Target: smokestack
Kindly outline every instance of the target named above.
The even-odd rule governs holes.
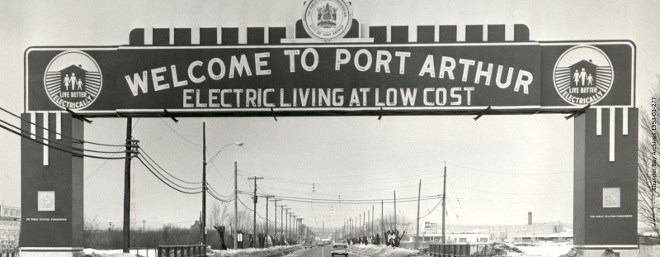
[[[532,225],[532,212],[528,212],[528,225]]]

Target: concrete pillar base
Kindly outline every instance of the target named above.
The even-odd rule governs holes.
[[[620,248],[618,249],[615,247],[610,248],[615,254],[607,256],[610,257],[639,257],[639,249],[635,248]],[[585,248],[575,247],[581,252],[583,257],[603,257],[606,249],[608,249],[607,247],[599,248]]]
[[[83,248],[79,247],[20,247],[20,256],[23,257],[81,257],[84,255]]]

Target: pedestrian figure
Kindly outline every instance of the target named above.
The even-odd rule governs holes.
[[[70,78],[71,88],[72,86],[71,90],[75,90],[75,85],[77,81],[75,74],[76,73],[72,73]]]
[[[585,68],[582,68],[580,73],[581,85],[584,86],[585,86],[586,74],[587,74],[585,70]]]
[[[78,79],[77,84],[78,88],[77,86],[77,90],[82,90],[82,84],[83,84],[81,79]]]
[[[593,78],[591,74],[589,74],[587,78],[588,86],[593,86]]]
[[[65,74],[64,83],[66,91],[67,90],[70,90],[68,89],[69,87],[70,79],[68,74]]]
[[[579,74],[577,69],[576,69],[573,75],[573,79],[575,83],[575,86],[578,86],[579,84]]]

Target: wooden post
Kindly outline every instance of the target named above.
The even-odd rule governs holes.
[[[130,194],[131,184],[131,166],[132,136],[132,118],[128,116],[127,120],[126,133],[126,155],[125,163],[124,186],[124,208],[123,231],[123,253],[129,253],[130,243],[130,206],[131,198]]]

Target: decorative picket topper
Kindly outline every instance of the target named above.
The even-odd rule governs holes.
[[[635,46],[631,41],[579,41],[537,42],[529,40],[527,26],[483,25],[378,26],[362,24],[354,17],[351,4],[344,0],[312,0],[307,2],[297,24],[286,27],[210,28],[173,28],[135,29],[130,33],[130,45],[95,47],[29,47],[25,54],[26,111],[62,111],[68,109],[87,116],[158,116],[165,112],[177,115],[208,116],[319,115],[422,114],[442,114],[571,112],[589,106],[614,107],[634,107],[634,80]]]

